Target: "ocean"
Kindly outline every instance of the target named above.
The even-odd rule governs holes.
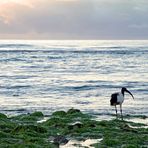
[[[71,108],[76,108],[88,113],[97,115],[101,117],[108,117],[115,113],[114,107],[110,107],[110,97],[112,93],[120,91],[122,87],[127,87],[128,90],[131,91],[135,98],[134,101],[129,94],[125,94],[125,100],[123,104],[123,114],[142,115],[148,115],[148,41],[144,41],[140,40],[136,41],[124,41],[116,40],[110,41],[101,40],[89,41],[91,40],[77,41],[73,40],[69,41],[63,40],[58,41],[44,40],[0,40],[0,112],[9,115],[16,115],[24,113],[30,113],[36,111],[42,111],[45,115],[49,115],[53,112],[59,110],[67,110]]]

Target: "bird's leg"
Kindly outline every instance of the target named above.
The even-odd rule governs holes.
[[[122,109],[122,104],[120,104],[120,107],[121,117],[123,121]]]
[[[115,104],[116,116],[117,119],[117,108]]]

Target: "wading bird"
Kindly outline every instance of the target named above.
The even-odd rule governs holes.
[[[127,92],[131,95],[133,99],[134,99],[134,98],[131,92],[129,91],[124,87],[121,89],[121,92],[115,93],[114,92],[111,96],[110,104],[111,106],[115,106],[116,114],[116,118],[117,116],[117,109],[116,105],[120,105],[120,109],[121,115],[122,120],[123,120],[122,109],[122,104],[124,101],[124,93]]]

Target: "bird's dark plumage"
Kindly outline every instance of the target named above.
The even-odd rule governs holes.
[[[110,105],[112,106],[118,104],[117,101],[117,99],[118,93],[115,93],[111,95]]]

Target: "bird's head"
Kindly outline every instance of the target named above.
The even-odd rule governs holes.
[[[122,93],[126,92],[130,94],[134,100],[134,97],[131,92],[124,87],[122,87],[121,91]]]

